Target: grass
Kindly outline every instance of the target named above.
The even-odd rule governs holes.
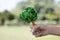
[[[41,37],[37,37],[39,38],[34,37],[30,31],[30,28],[28,26],[16,27],[17,26],[13,27],[12,26],[10,27],[2,27],[4,26],[0,27],[0,40],[60,40],[60,36],[46,35],[48,36]]]

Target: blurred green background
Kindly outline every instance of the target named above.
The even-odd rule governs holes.
[[[12,4],[10,4],[12,6],[12,5],[14,1],[18,1],[16,4],[16,6],[12,10],[5,9],[2,12],[0,11],[0,40],[60,40],[60,37],[59,36],[49,35],[42,37],[37,38],[33,36],[32,33],[30,32],[30,24],[29,23],[23,22],[22,20],[19,19],[19,14],[22,13],[23,10],[24,10],[25,8],[27,8],[27,7],[34,7],[35,10],[37,11],[37,14],[38,14],[38,19],[35,21],[36,22],[36,24],[38,23],[39,24],[40,23],[40,24],[46,24],[47,26],[49,23],[50,25],[53,24],[53,25],[60,25],[60,0],[24,0],[22,1],[20,0],[19,2],[18,0],[13,0],[11,2],[9,1],[9,2],[7,0],[4,1],[4,0],[2,2],[5,2],[6,1],[8,5],[5,4],[5,6],[4,6],[5,8],[8,8],[9,5],[8,3],[10,2],[11,3],[12,3]],[[4,4],[1,4],[1,2],[0,2],[1,5],[0,6]],[[1,0],[0,0],[1,1]],[[3,7],[3,6],[2,6]],[[9,7],[10,8],[10,7]],[[2,9],[3,9],[3,8]],[[1,10],[1,9],[0,10]]]

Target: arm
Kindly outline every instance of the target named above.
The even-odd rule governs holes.
[[[50,30],[49,34],[60,36],[60,27],[57,26],[59,25],[56,25],[48,27],[49,31]]]
[[[33,25],[31,26],[32,34],[36,36],[37,37],[39,37],[51,34],[51,35],[55,35],[60,36],[60,27],[58,27],[58,25],[46,25],[36,24],[36,26],[35,24],[33,28]],[[60,26],[60,25],[59,25],[59,26]]]

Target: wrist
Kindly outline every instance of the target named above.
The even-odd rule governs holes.
[[[49,34],[53,34],[54,28],[53,26],[49,26],[47,27],[48,33]]]
[[[48,31],[48,34],[52,34],[50,35],[54,34],[55,30],[56,25],[55,27],[55,25],[51,25],[47,27]]]
[[[52,31],[51,27],[47,27],[48,34],[52,34],[52,32],[50,31]]]

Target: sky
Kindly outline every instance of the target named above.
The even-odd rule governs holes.
[[[28,0],[0,0],[0,12],[5,10],[9,10],[10,11],[14,8],[15,8],[18,2],[20,2],[24,1],[24,2]],[[55,3],[59,2],[57,1],[59,0],[55,0]]]
[[[54,0],[55,2],[56,5],[60,0]]]
[[[0,0],[0,12],[5,10],[9,10],[10,11],[14,8],[15,8],[18,2],[20,2],[24,1],[24,2],[28,0]]]

